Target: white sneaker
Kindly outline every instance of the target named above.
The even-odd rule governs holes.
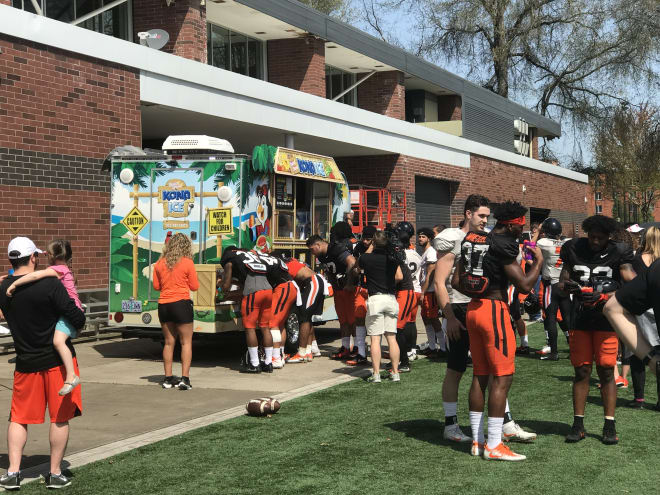
[[[371,383],[381,383],[381,378],[380,374],[375,374],[371,373],[373,374],[369,377],[368,377],[367,381]]]
[[[452,425],[447,425],[444,427],[443,438],[446,440],[459,443],[463,443],[472,442],[472,438],[464,434],[457,423]]]
[[[510,450],[504,443],[500,443],[499,445],[492,449],[486,444],[484,447],[483,458],[487,460],[514,461],[522,461],[526,459],[526,456],[518,454]]]
[[[417,359],[417,354],[415,349],[414,349],[407,353],[409,360],[409,361],[413,361]]]
[[[502,440],[507,442],[512,441],[523,442],[527,443],[532,442],[537,438],[537,434],[532,432],[528,432],[524,430],[514,421],[509,422],[504,424],[502,428]]]
[[[277,358],[273,357],[272,360],[272,365],[273,369],[282,369],[284,366],[284,360],[280,358]]]
[[[400,382],[400,374],[398,373],[391,373],[389,379],[393,382]]]
[[[312,348],[312,351],[313,357],[321,357],[322,355],[322,354],[319,348]]]
[[[480,443],[476,441],[472,441],[471,451],[471,455],[473,456],[477,456],[482,457],[484,453],[484,443]]]
[[[423,343],[418,345],[416,350],[423,351],[429,348],[430,346],[429,342],[427,341]]]
[[[548,354],[552,351],[551,350],[550,346],[546,345],[542,348],[542,349],[537,351],[537,354],[544,355]]]

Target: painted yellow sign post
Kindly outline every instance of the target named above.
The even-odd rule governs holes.
[[[232,209],[229,208],[208,209],[208,235],[214,235],[231,234],[233,233],[232,218]]]

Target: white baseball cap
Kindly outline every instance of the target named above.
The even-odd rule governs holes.
[[[645,229],[637,224],[635,224],[628,227],[627,230],[632,233],[636,233],[640,232]]]
[[[26,237],[16,237],[9,242],[8,249],[8,255],[9,259],[17,259],[26,257],[31,255],[36,252],[37,253],[43,253],[43,251],[37,248],[33,241]]]

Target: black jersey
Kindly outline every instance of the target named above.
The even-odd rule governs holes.
[[[396,287],[397,291],[402,291],[409,290],[414,291],[414,287],[412,273],[408,265],[404,262],[399,264],[403,275],[403,279],[398,283]]]
[[[266,276],[268,268],[267,264],[262,260],[258,254],[251,252],[235,250],[223,256],[224,262],[232,262],[232,277],[238,280],[241,284],[245,283],[246,278],[248,274]]]
[[[293,280],[286,263],[280,259],[267,254],[260,253],[258,256],[266,265],[266,276],[273,289],[279,285]]]
[[[329,244],[326,254],[318,257],[318,261],[322,264],[328,279],[332,285],[334,289],[343,289],[346,284],[347,278],[346,273],[348,269],[347,258],[352,255],[352,251],[345,242],[333,243]]]
[[[476,281],[481,281],[481,293],[474,292],[469,294],[475,297],[488,292],[494,289],[498,289],[506,293],[509,283],[504,267],[516,261],[519,253],[519,246],[516,239],[506,234],[497,234],[471,231],[466,235],[461,244],[461,256],[465,272],[473,279],[471,284],[479,290],[479,285]]]
[[[560,256],[563,261],[563,265],[570,275],[570,279],[585,287],[591,286],[594,277],[606,277],[614,280],[621,285],[620,269],[622,265],[631,264],[634,258],[632,250],[625,244],[618,244],[613,241],[609,241],[605,248],[599,252],[594,252],[590,249],[588,237],[568,240],[562,247]],[[579,297],[573,297],[573,305],[575,313],[574,324],[575,329],[584,330],[614,331],[606,318],[602,313],[602,307],[589,308],[582,305]]]
[[[353,250],[353,256],[359,261],[360,256],[366,253],[367,247],[362,242],[358,242],[355,246]],[[360,287],[366,288],[366,277],[363,270],[361,268],[358,283]]]

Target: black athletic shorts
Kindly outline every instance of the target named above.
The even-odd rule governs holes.
[[[321,315],[323,312],[325,297],[323,290],[324,286],[321,277],[317,275],[312,279],[308,280],[300,287],[302,303],[302,306],[297,306],[295,310],[299,323],[308,323],[312,321],[312,317],[316,315]]]
[[[169,303],[158,303],[158,315],[160,323],[168,323],[185,324],[193,322],[193,301],[188,299],[189,300],[181,300]]]
[[[467,330],[462,330],[460,339],[457,341],[450,340],[447,336],[447,345],[448,349],[447,356],[447,368],[460,373],[465,372],[467,367],[469,347],[469,336]],[[451,303],[451,306],[454,314],[459,321],[467,328],[466,323],[466,316],[468,303],[458,304]]]

